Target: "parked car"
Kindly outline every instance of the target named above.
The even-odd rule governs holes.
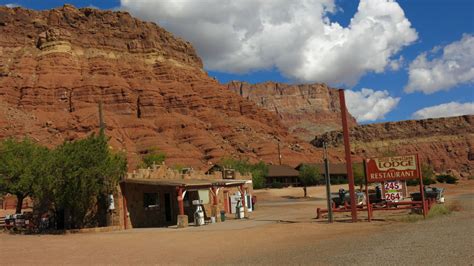
[[[350,195],[349,191],[346,190],[341,188],[337,194],[333,193],[331,198],[334,203],[336,207],[343,206],[345,201],[349,206],[350,204]],[[358,206],[360,206],[364,204],[366,200],[365,198],[365,194],[362,192],[357,192],[356,190],[356,201]]]
[[[5,218],[5,228],[8,230],[20,231],[23,230],[30,229],[33,227],[32,218],[30,213],[25,213],[21,214],[16,214],[6,215]]]
[[[425,198],[427,199],[431,198],[436,200],[437,203],[444,203],[445,201],[444,193],[445,189],[444,188],[430,187],[426,187],[425,185],[424,189],[425,193]],[[414,193],[410,193],[410,195],[413,201],[421,201],[421,193],[419,192],[412,192]]]

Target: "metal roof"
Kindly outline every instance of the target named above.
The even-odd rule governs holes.
[[[270,177],[297,177],[299,176],[299,172],[293,168],[287,165],[269,165],[268,168],[268,174],[265,176]]]
[[[241,185],[245,184],[247,180],[242,180],[222,179],[216,180],[194,179],[142,179],[134,178],[132,179],[126,179],[120,182],[123,183],[130,183],[148,185],[164,186],[185,187],[201,187],[222,186],[234,186]]]

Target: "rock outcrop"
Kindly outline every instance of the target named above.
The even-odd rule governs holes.
[[[355,156],[360,158],[363,157],[367,158],[375,156],[382,156],[388,154],[419,154],[421,161],[433,165],[437,172],[450,172],[461,177],[469,177],[474,176],[474,115],[467,115],[465,116],[420,120],[415,120],[363,125],[352,128],[350,134],[352,149]],[[333,131],[317,136],[311,143],[317,147],[322,147],[322,142],[327,142],[329,146],[333,147],[335,152],[343,153],[343,137],[341,131]]]
[[[341,124],[340,109],[338,91],[323,84],[308,84],[294,85],[270,82],[255,84],[235,81],[227,84],[228,88],[239,95],[252,101],[259,106],[276,114],[284,125],[287,126],[292,134],[306,141],[311,141],[317,135],[330,131],[341,129]],[[354,118],[350,115],[349,120],[350,126],[358,125]]]
[[[18,8],[0,7],[0,138],[26,136],[33,138],[46,145],[53,146],[67,140],[78,139],[97,131],[99,126],[98,103],[102,101],[107,134],[114,149],[126,151],[129,159],[130,169],[134,167],[142,154],[156,148],[166,152],[168,165],[178,164],[203,168],[210,162],[217,162],[222,156],[231,156],[271,162],[278,162],[278,143],[281,143],[283,157],[286,163],[295,165],[303,161],[310,161],[320,157],[314,147],[291,136],[275,114],[260,108],[250,100],[237,96],[205,73],[201,60],[190,43],[175,37],[154,23],[144,22],[134,18],[125,12],[102,11],[89,8],[77,9],[69,5],[46,11],[35,11]]]

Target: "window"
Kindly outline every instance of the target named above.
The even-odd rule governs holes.
[[[201,200],[202,204],[209,204],[210,201],[209,196],[209,190],[207,189],[205,190],[198,190],[199,200]]]
[[[149,209],[155,209],[159,208],[159,193],[144,193],[143,201],[144,205],[144,208],[148,210]]]

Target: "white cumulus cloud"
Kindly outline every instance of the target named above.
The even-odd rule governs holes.
[[[15,3],[9,3],[4,5],[7,7],[10,8],[20,7],[20,5]]]
[[[470,115],[474,114],[474,102],[464,103],[454,102],[450,102],[446,103],[421,109],[413,113],[412,117],[416,119],[421,119],[434,118],[465,115]]]
[[[347,104],[348,109],[351,114],[355,117],[358,122],[364,122],[373,121],[377,120],[384,119],[385,115],[395,108],[398,104],[400,100],[400,97],[393,98],[386,90],[382,91],[376,91],[368,88],[364,88],[359,91],[345,90],[345,97]]]
[[[410,92],[420,91],[426,94],[430,94],[442,90],[448,90],[458,85],[474,82],[474,36],[470,35],[464,35],[461,40],[452,43],[442,48],[436,47],[429,53],[425,52],[418,56],[409,66],[409,80],[404,92],[412,93]]]
[[[184,0],[180,1],[164,0],[121,0],[122,8],[141,18],[154,21],[170,31],[192,42],[203,59],[207,69],[235,73],[241,73],[258,70],[276,68],[284,75],[299,82],[325,82],[331,84],[355,85],[366,72],[382,72],[389,68],[396,68],[396,63],[392,64],[393,57],[405,46],[409,45],[417,39],[417,34],[398,3],[392,0],[361,0],[357,11],[346,28],[335,22],[331,22],[328,16],[338,11],[335,0],[215,0]]]

